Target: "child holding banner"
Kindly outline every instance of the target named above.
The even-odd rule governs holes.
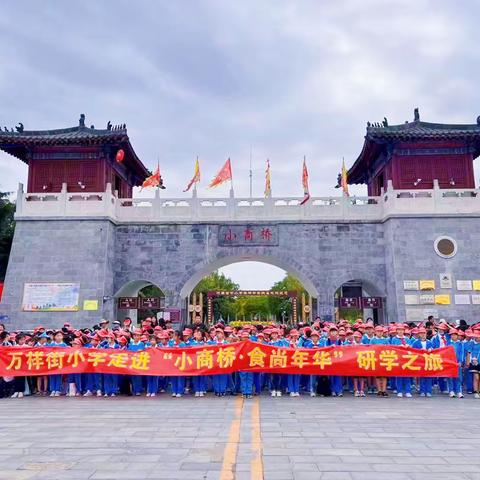
[[[62,374],[58,374],[54,375],[49,375],[49,388],[51,393],[49,397],[60,397],[62,390]],[[67,347],[67,345],[64,341],[64,332],[60,330],[55,332],[53,339],[54,340],[46,345],[49,347]]]
[[[418,338],[412,342],[412,348],[418,349],[424,352],[430,352],[433,347],[431,340],[427,340],[427,330],[423,327],[419,327],[417,331]],[[432,397],[432,387],[433,383],[432,378],[426,377],[420,377],[419,386],[419,392],[421,397]]]

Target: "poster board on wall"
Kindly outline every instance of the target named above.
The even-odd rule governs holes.
[[[80,311],[79,300],[80,283],[25,283],[24,288],[22,304],[22,310],[28,312],[71,312]]]

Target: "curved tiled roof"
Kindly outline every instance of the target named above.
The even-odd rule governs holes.
[[[84,126],[71,127],[71,128],[48,130],[12,132],[0,131],[0,148],[2,148],[2,144],[8,143],[12,143],[27,145],[37,145],[44,144],[48,145],[77,143],[78,144],[86,144],[104,142],[109,142],[128,141],[128,137],[126,128],[119,128],[115,130],[101,129],[94,129]]]
[[[397,141],[424,141],[459,140],[463,140],[472,144],[476,145],[476,149],[475,158],[480,152],[480,116],[475,124],[447,124],[433,123],[420,121],[417,110],[416,119],[412,122],[407,122],[397,125],[388,125],[386,118],[382,124],[377,123],[372,125],[368,122],[364,143],[361,151],[357,159],[347,173],[349,183],[364,183],[366,171],[370,162],[385,148],[387,144],[391,144]]]
[[[71,145],[81,146],[96,145],[110,145],[124,148],[140,178],[148,176],[149,172],[137,156],[130,142],[125,124],[113,126],[109,123],[106,129],[97,129],[85,126],[85,116],[81,115],[78,126],[61,129],[45,130],[24,130],[22,124],[13,131],[0,130],[0,149],[18,158],[28,164],[28,152],[31,147],[40,146]]]
[[[480,124],[444,124],[415,121],[398,125],[376,126],[368,126],[367,131],[366,138],[371,140],[380,139],[397,139],[401,140],[420,139],[441,139],[470,138],[480,136]]]

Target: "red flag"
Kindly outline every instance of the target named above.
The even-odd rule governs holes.
[[[225,163],[223,167],[212,181],[209,186],[209,188],[217,187],[219,185],[225,182],[225,181],[232,180],[232,174],[230,158],[225,162]]]
[[[302,182],[304,190],[304,197],[300,205],[304,205],[310,198],[308,182],[308,171],[307,169],[305,157],[304,158],[303,167],[302,178]]]
[[[143,188],[159,186],[160,184],[161,178],[160,174],[159,165],[157,165],[157,168],[152,175],[146,178],[142,184],[142,190]]]

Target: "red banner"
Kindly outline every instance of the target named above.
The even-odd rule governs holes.
[[[23,376],[78,373],[100,373],[165,376],[212,375],[243,371],[317,375],[368,376],[457,377],[458,367],[453,347],[442,348],[429,352],[403,347],[383,345],[339,346],[314,349],[300,349],[277,347],[249,341],[236,343],[183,348],[149,348],[137,352],[115,349],[66,348],[30,348],[0,347],[0,376]]]

